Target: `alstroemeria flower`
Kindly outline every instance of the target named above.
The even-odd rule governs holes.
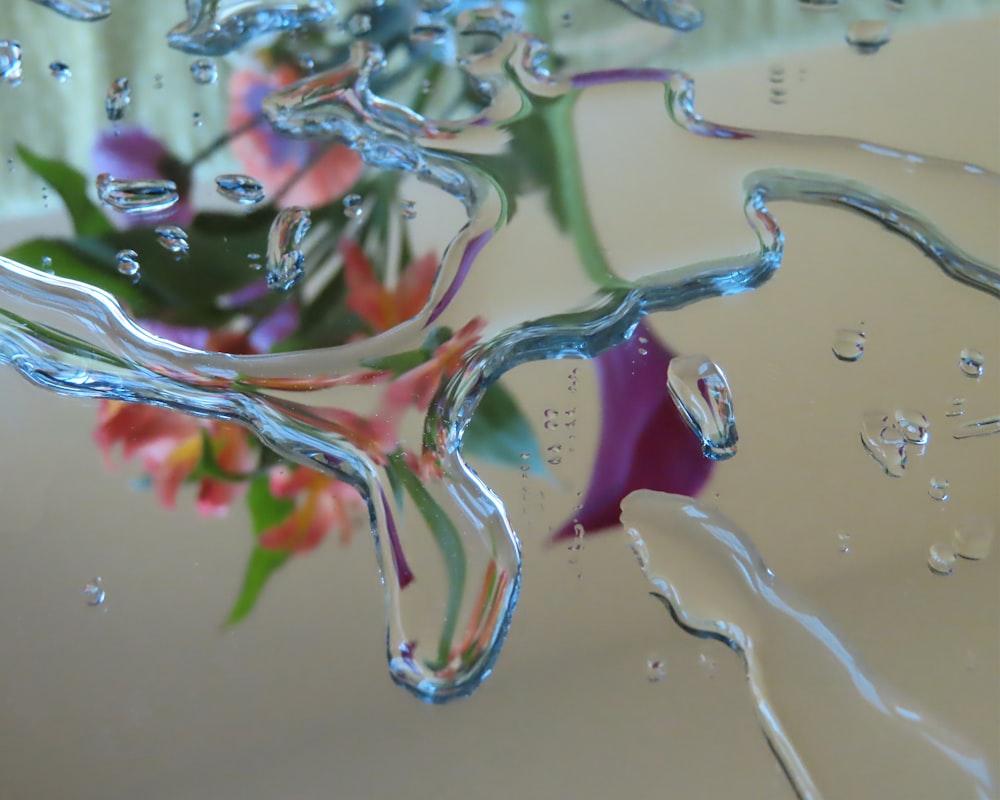
[[[578,523],[589,533],[618,525],[621,500],[634,490],[643,489],[693,496],[703,489],[713,469],[713,462],[703,457],[700,443],[680,416],[667,389],[667,370],[672,354],[661,344],[652,330],[643,321],[628,341],[602,354],[595,359],[600,389],[602,416],[600,438],[589,485],[584,496],[581,510],[553,535],[553,541],[574,537],[574,525]]]
[[[296,81],[300,76],[289,65],[280,65],[267,75],[247,68],[233,73],[229,86],[229,126],[232,131],[246,131],[235,136],[231,146],[246,172],[260,182],[269,196],[288,187],[282,199],[282,205],[310,207],[324,205],[345,194],[358,178],[362,167],[360,156],[348,147],[315,141],[294,139],[276,134],[261,114],[263,100],[271,92]]]
[[[461,367],[467,353],[478,341],[486,322],[476,317],[437,347],[431,359],[404,373],[389,384],[385,392],[380,413],[391,418],[409,406],[425,412],[441,383],[455,374]]]
[[[153,217],[120,213],[115,213],[110,217],[118,227],[127,228],[151,225],[172,225],[185,226],[193,220],[195,213],[190,201],[190,173],[187,165],[168,150],[163,143],[138,126],[122,126],[110,131],[101,132],[91,149],[91,160],[95,174],[108,173],[117,179],[138,180],[158,179],[174,181],[180,198],[170,209]]]
[[[340,241],[340,251],[344,261],[344,275],[348,292],[347,307],[368,322],[376,333],[385,331],[415,316],[423,309],[430,295],[438,265],[437,257],[431,251],[412,262],[402,270],[399,281],[393,289],[386,288],[377,278],[369,260],[358,243],[347,238]]]
[[[103,401],[100,407],[95,440],[109,463],[114,447],[121,445],[124,461],[137,457],[150,477],[158,500],[166,507],[175,507],[178,490],[201,462],[206,438],[210,444],[215,463],[224,471],[234,476],[246,474],[255,467],[257,458],[246,431],[230,423],[202,420],[151,406],[113,401]],[[199,482],[197,510],[204,515],[222,515],[245,489],[243,483],[204,476]]]
[[[289,467],[281,466],[271,471],[269,481],[271,493],[275,498],[294,499],[296,504],[290,516],[278,525],[263,532],[259,541],[261,547],[293,553],[302,553],[314,549],[332,532],[338,532],[341,544],[349,543],[355,522],[363,517],[367,519],[367,508],[359,493],[350,485],[313,470],[300,466]]]

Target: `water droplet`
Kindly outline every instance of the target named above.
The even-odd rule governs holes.
[[[140,265],[136,251],[129,249],[123,249],[117,252],[116,257],[117,267],[119,272],[124,275],[131,276],[137,275],[140,269]]]
[[[352,218],[359,218],[363,212],[363,200],[360,194],[349,194],[343,198],[343,207],[345,216]]]
[[[724,460],[735,456],[738,438],[731,391],[723,369],[703,355],[675,356],[668,365],[667,386],[675,405],[688,426],[701,440],[703,455],[713,460]]]
[[[838,548],[841,553],[849,553],[851,549],[852,534],[846,531],[842,531],[837,533],[838,544]]]
[[[62,62],[54,61],[49,64],[49,70],[52,77],[59,83],[64,83],[71,79],[72,75],[72,71],[68,65]]]
[[[943,502],[949,500],[950,496],[949,489],[951,484],[948,480],[931,477],[930,482],[929,494],[932,499]]]
[[[407,200],[402,203],[401,210],[402,215],[405,219],[410,220],[415,219],[417,215],[415,202],[411,200]]]
[[[131,91],[128,77],[119,77],[111,83],[107,91],[105,99],[105,109],[108,120],[117,122],[123,118],[131,103]]]
[[[284,291],[290,289],[301,277],[304,271],[305,257],[299,246],[311,226],[311,218],[309,209],[298,207],[289,207],[279,211],[269,231],[267,253],[267,283],[270,288]]]
[[[928,562],[928,566],[933,574],[940,575],[948,575],[952,573],[956,562],[955,554],[949,544],[945,543],[935,543],[929,547]]]
[[[216,177],[215,181],[218,193],[224,197],[242,205],[251,205],[261,202],[265,197],[265,191],[261,182],[250,176],[242,174],[224,174]]]
[[[858,361],[864,354],[866,335],[864,331],[851,328],[838,328],[835,332],[832,347],[833,354],[841,361],[852,362]]]
[[[927,444],[929,440],[929,431],[930,423],[926,416],[917,410],[907,409],[898,409],[894,412],[895,426],[907,442],[915,444]]]
[[[984,371],[984,355],[979,351],[974,349],[966,348],[960,351],[959,360],[959,366],[962,372],[966,375],[973,378],[977,378],[983,375]]]
[[[962,439],[986,436],[1000,433],[1000,415],[997,415],[981,419],[968,421],[957,426],[952,433],[953,439]]]
[[[885,0],[885,5],[889,10],[898,12],[904,10],[905,6],[905,0]]]
[[[696,30],[704,23],[704,14],[694,6],[682,0],[616,0],[616,2],[640,18],[650,22],[684,32]]]
[[[8,39],[0,39],[0,80],[11,86],[18,86],[22,82],[23,74],[22,51],[19,41]]]
[[[84,586],[83,593],[85,600],[88,606],[98,606],[104,603],[105,597],[105,591],[102,584],[102,578],[96,577]]]
[[[945,413],[945,417],[956,417],[965,415],[965,410],[960,406],[963,406],[965,402],[965,398],[960,396],[955,396],[951,402],[952,409]]]
[[[107,18],[111,12],[111,0],[32,0],[38,4],[44,6],[69,19],[77,21],[94,22]]]
[[[49,273],[50,274],[54,274],[52,268],[52,260],[50,256],[44,255],[40,261],[41,269]]]
[[[770,95],[770,102],[776,105],[780,105],[784,103],[787,92],[784,85],[785,68],[780,65],[773,65],[769,71]]]
[[[163,80],[163,75],[158,73],[154,75],[154,89],[158,90],[162,89],[164,85]]]
[[[8,158],[7,161],[8,173],[15,173],[15,166],[13,158]]]
[[[137,180],[118,180],[105,172],[97,176],[96,183],[98,198],[105,204],[118,211],[129,214],[155,214],[168,210],[178,202],[179,195],[175,182],[159,179]]]
[[[362,11],[358,11],[351,16],[347,24],[347,29],[352,36],[361,37],[370,32],[372,28],[372,19],[370,15]]]
[[[888,415],[878,411],[871,411],[863,414],[861,428],[861,440],[865,449],[882,468],[885,473],[894,477],[901,477],[904,471],[907,459],[905,438]]]
[[[564,28],[568,28],[572,27],[574,21],[574,17],[572,12],[567,11],[562,14],[561,19],[561,23]]]
[[[193,122],[194,127],[199,128],[203,126],[203,122],[200,112],[193,112],[192,116]]]
[[[818,11],[828,11],[837,8],[840,4],[840,0],[798,0],[799,6],[804,9]]]
[[[218,71],[214,62],[208,59],[201,58],[192,62],[190,66],[190,71],[192,78],[196,84],[203,85],[208,85],[216,83],[218,75]]]
[[[888,24],[881,20],[858,20],[849,25],[845,39],[848,44],[858,53],[866,55],[874,54],[890,41],[890,32]]]
[[[158,226],[154,230],[158,243],[171,253],[186,255],[189,251],[189,245],[188,234],[183,228],[176,226]]]
[[[953,530],[951,542],[954,553],[962,558],[970,560],[980,560],[986,558],[990,553],[995,536],[995,526],[987,517],[974,516],[964,520]]]
[[[646,676],[648,681],[652,683],[657,683],[663,681],[666,676],[666,667],[664,662],[658,658],[654,657],[649,657],[646,663]]]

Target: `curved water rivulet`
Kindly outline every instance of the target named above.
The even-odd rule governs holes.
[[[193,350],[150,335],[106,292],[0,259],[3,313],[0,319],[0,358],[37,384],[70,395],[142,402],[240,422],[283,456],[352,483],[367,500],[388,609],[388,653],[392,678],[425,700],[438,702],[472,692],[491,671],[516,603],[520,577],[520,548],[501,501],[467,466],[461,455],[462,435],[487,387],[508,369],[530,360],[592,357],[627,339],[645,313],[679,307],[703,298],[751,290],[770,277],[781,264],[783,236],[766,203],[777,199],[822,203],[859,211],[912,240],[953,276],[989,293],[1000,294],[1000,272],[944,236],[959,220],[935,198],[942,181],[959,186],[965,195],[995,203],[999,178],[985,170],[854,141],[753,131],[710,123],[695,113],[693,81],[683,73],[652,70],[596,72],[559,79],[545,72],[544,47],[501,12],[464,12],[464,24],[495,37],[495,45],[466,64],[488,88],[486,109],[462,123],[431,120],[373,93],[369,79],[383,64],[377,47],[358,42],[348,63],[271,95],[264,107],[272,126],[285,135],[341,141],[354,147],[372,167],[405,171],[462,201],[469,218],[445,252],[430,299],[416,318],[372,339],[340,347],[267,356],[237,356]],[[749,223],[746,249],[720,261],[669,266],[640,275],[619,274],[606,262],[588,210],[574,142],[573,107],[582,93],[635,81],[664,84],[669,118],[655,134],[662,138],[664,159],[702,158],[707,147],[719,180],[684,189],[689,213],[728,208]],[[397,527],[384,456],[326,412],[356,399],[371,373],[365,360],[417,348],[431,324],[458,329],[469,321],[469,307],[483,320],[485,335],[432,404],[424,423],[423,445],[439,459],[442,476],[408,488],[413,496],[427,496],[446,519],[436,531],[438,551],[449,566],[449,581],[414,580],[413,558],[431,538],[415,524]],[[520,264],[495,263],[489,243],[511,224],[510,197],[478,153],[504,154],[527,120],[543,125],[555,146],[558,201],[592,291],[590,297],[547,298],[527,317],[508,307],[491,307],[489,295],[475,294],[477,276],[502,269],[506,279],[531,281],[531,253]],[[679,235],[705,228],[674,214]],[[732,192],[732,175],[742,178],[743,192]],[[981,246],[973,229],[968,250]]]
[[[691,498],[643,490],[631,493],[622,503],[621,519],[643,572],[652,586],[651,593],[665,603],[676,621],[689,632],[721,639],[742,655],[759,723],[800,797],[806,800],[869,797],[916,797],[982,800],[995,795],[996,780],[983,753],[917,704],[882,683],[816,611],[775,577],[748,536],[718,511]]]

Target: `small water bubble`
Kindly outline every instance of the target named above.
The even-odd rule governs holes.
[[[663,681],[666,676],[666,667],[664,662],[660,659],[656,657],[649,657],[646,662],[646,676],[648,681],[652,683],[657,683]]]
[[[574,21],[574,17],[572,12],[566,11],[561,16],[561,21],[562,27],[567,28],[572,27]]]
[[[405,219],[410,220],[414,219],[417,215],[415,202],[411,200],[407,200],[402,203],[401,210],[402,215]]]
[[[157,226],[154,230],[158,243],[167,250],[172,253],[182,255],[188,254],[189,250],[189,245],[188,234],[183,228],[176,226]]]
[[[426,79],[421,82],[420,89],[421,93],[426,95],[430,93],[432,86],[431,80]]]
[[[8,173],[15,173],[15,166],[13,158],[8,158],[7,161]]]
[[[129,249],[121,249],[116,255],[117,268],[120,273],[127,276],[135,276],[139,273],[140,265],[136,251]]]
[[[724,372],[719,365],[702,355],[673,357],[668,366],[667,387],[675,405],[688,426],[701,440],[703,455],[711,460],[725,460],[736,455],[738,438],[731,390]]]
[[[267,283],[270,288],[285,291],[291,288],[304,274],[305,258],[299,246],[311,226],[311,214],[309,209],[293,206],[279,211],[269,230],[267,254]]]
[[[194,127],[199,128],[203,126],[203,122],[200,112],[193,112],[192,117]]]
[[[131,103],[131,91],[128,77],[119,77],[110,84],[105,97],[105,108],[107,119],[111,121],[118,121],[123,118]]]
[[[799,7],[807,10],[826,11],[837,8],[840,4],[840,0],[798,0]]]
[[[372,30],[372,19],[370,15],[359,10],[351,16],[347,24],[347,30],[352,36],[361,37],[368,33]]]
[[[965,413],[963,406],[965,402],[965,398],[960,396],[955,396],[951,401],[952,408],[944,414],[947,417],[956,417],[963,416]]]
[[[954,553],[962,558],[970,560],[980,560],[986,558],[990,553],[995,536],[995,525],[986,517],[975,516],[964,519],[953,531],[951,542]]]
[[[961,350],[959,357],[959,366],[962,372],[966,375],[973,378],[977,378],[983,375],[984,371],[984,364],[985,360],[982,352],[974,349],[966,348]]]
[[[298,66],[301,72],[305,74],[310,74],[314,72],[316,67],[314,58],[307,54],[301,54],[298,59]]]
[[[164,85],[163,80],[163,75],[158,73],[154,75],[154,81],[153,85],[154,89],[158,90],[162,89]]]
[[[935,543],[930,546],[928,557],[928,566],[932,573],[939,575],[948,575],[952,573],[956,562],[956,557],[950,545],[946,543]]]
[[[832,345],[832,352],[840,361],[853,362],[857,361],[863,356],[865,347],[866,333],[862,330],[851,328],[838,328],[835,332]]]
[[[218,71],[214,62],[205,58],[201,58],[192,62],[190,66],[190,71],[192,78],[197,85],[208,85],[217,83]]]
[[[98,606],[104,603],[105,597],[105,591],[102,584],[102,578],[96,577],[85,585],[83,589],[83,595],[88,606]]]
[[[224,174],[216,177],[215,181],[218,194],[241,205],[251,205],[261,202],[265,197],[265,191],[261,182],[250,176],[242,174]]]
[[[935,500],[943,502],[949,500],[950,496],[949,490],[950,488],[950,483],[948,480],[931,477],[930,482],[930,487],[928,491],[930,497]]]
[[[890,32],[888,24],[881,20],[858,20],[850,24],[844,40],[859,54],[870,55],[877,52],[890,41]]]
[[[247,253],[248,266],[253,270],[258,270],[262,269],[263,256],[260,254],[255,252]]]
[[[907,442],[915,444],[927,444],[929,440],[929,432],[930,422],[924,414],[916,410],[908,409],[897,409],[894,413],[895,426]]]
[[[70,68],[65,62],[54,61],[49,64],[49,70],[52,77],[59,83],[64,83],[70,80],[72,76],[72,72]]]
[[[41,267],[42,269],[51,273],[52,263],[52,258],[46,255],[41,257]]]
[[[22,49],[18,41],[10,39],[0,39],[0,80],[11,86],[18,86],[22,82],[23,74]]]
[[[359,218],[363,212],[363,197],[359,194],[349,194],[343,198],[343,207],[345,216],[352,218]]]
[[[837,533],[838,547],[840,552],[845,554],[851,552],[851,548],[852,534],[846,531],[841,531]]]

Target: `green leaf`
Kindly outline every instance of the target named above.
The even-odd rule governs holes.
[[[487,389],[462,437],[462,451],[464,455],[472,455],[494,464],[511,467],[528,466],[545,474],[546,468],[541,456],[540,445],[530,425],[513,396],[499,383],[493,383]],[[530,460],[526,461],[521,455],[530,452]]]
[[[452,642],[459,619],[465,587],[467,564],[461,537],[455,525],[426,489],[418,476],[410,470],[401,451],[390,455],[387,470],[394,471],[427,524],[444,560],[448,583],[448,592],[445,610],[445,619],[440,637],[436,662],[427,662],[430,669],[442,669],[449,660]]]
[[[288,551],[267,549],[255,544],[251,553],[240,592],[231,610],[227,624],[234,625],[246,617],[254,608],[261,592],[272,574],[284,565],[291,555]],[[276,498],[270,492],[268,477],[262,474],[251,481],[246,503],[250,512],[255,539],[259,539],[263,532],[283,522],[292,513],[295,503],[291,500]]]
[[[452,337],[452,331],[444,326],[432,328],[420,348],[386,356],[361,360],[361,365],[371,369],[391,372],[396,378],[428,361],[433,357],[435,349]]]
[[[78,236],[99,236],[113,230],[113,226],[97,206],[91,202],[87,195],[87,180],[83,175],[64,162],[39,156],[19,143],[16,148],[19,156],[26,166],[53,188],[63,201],[72,219],[75,232]]]

